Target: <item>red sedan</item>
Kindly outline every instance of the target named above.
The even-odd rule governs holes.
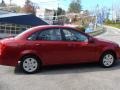
[[[81,32],[74,28],[66,26],[52,26],[48,25],[46,26],[39,26],[29,29],[24,32],[13,38],[9,38],[3,39],[0,41],[0,64],[3,65],[16,66],[20,61],[20,66],[23,70],[24,72],[29,73],[34,73],[38,71],[41,67],[42,66],[50,65],[65,64],[73,64],[89,62],[99,62],[100,64],[101,65],[105,67],[111,67],[115,62],[117,60],[120,58],[120,54],[119,45],[115,43],[109,41],[101,40],[94,38],[82,32]]]

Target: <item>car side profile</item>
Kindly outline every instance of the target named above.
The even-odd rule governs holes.
[[[80,63],[95,62],[99,63],[104,67],[108,67],[106,68],[113,66],[116,60],[118,60],[120,57],[120,50],[119,45],[110,41],[101,40],[88,35],[82,32],[81,32],[75,28],[70,27],[66,26],[57,26],[49,25],[45,25],[43,26],[39,26],[31,28],[27,30],[13,38],[8,38],[0,40],[0,63],[1,65],[16,66],[18,65],[18,62],[20,62],[20,66],[24,72],[29,73],[34,73],[38,71],[42,66],[54,65],[63,64],[75,64]]]

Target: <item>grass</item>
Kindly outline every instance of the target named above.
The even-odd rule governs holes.
[[[107,25],[118,28],[120,29],[120,23],[116,24],[107,24]]]

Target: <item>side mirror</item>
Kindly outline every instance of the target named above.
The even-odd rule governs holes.
[[[94,43],[94,40],[91,36],[89,39],[89,43]]]

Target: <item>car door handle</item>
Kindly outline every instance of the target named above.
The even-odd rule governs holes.
[[[36,44],[36,46],[40,46],[40,44]]]
[[[68,47],[75,47],[75,45],[73,44],[68,44]]]
[[[40,42],[40,44],[38,43],[34,45],[39,46],[45,46],[45,44],[41,44]]]

